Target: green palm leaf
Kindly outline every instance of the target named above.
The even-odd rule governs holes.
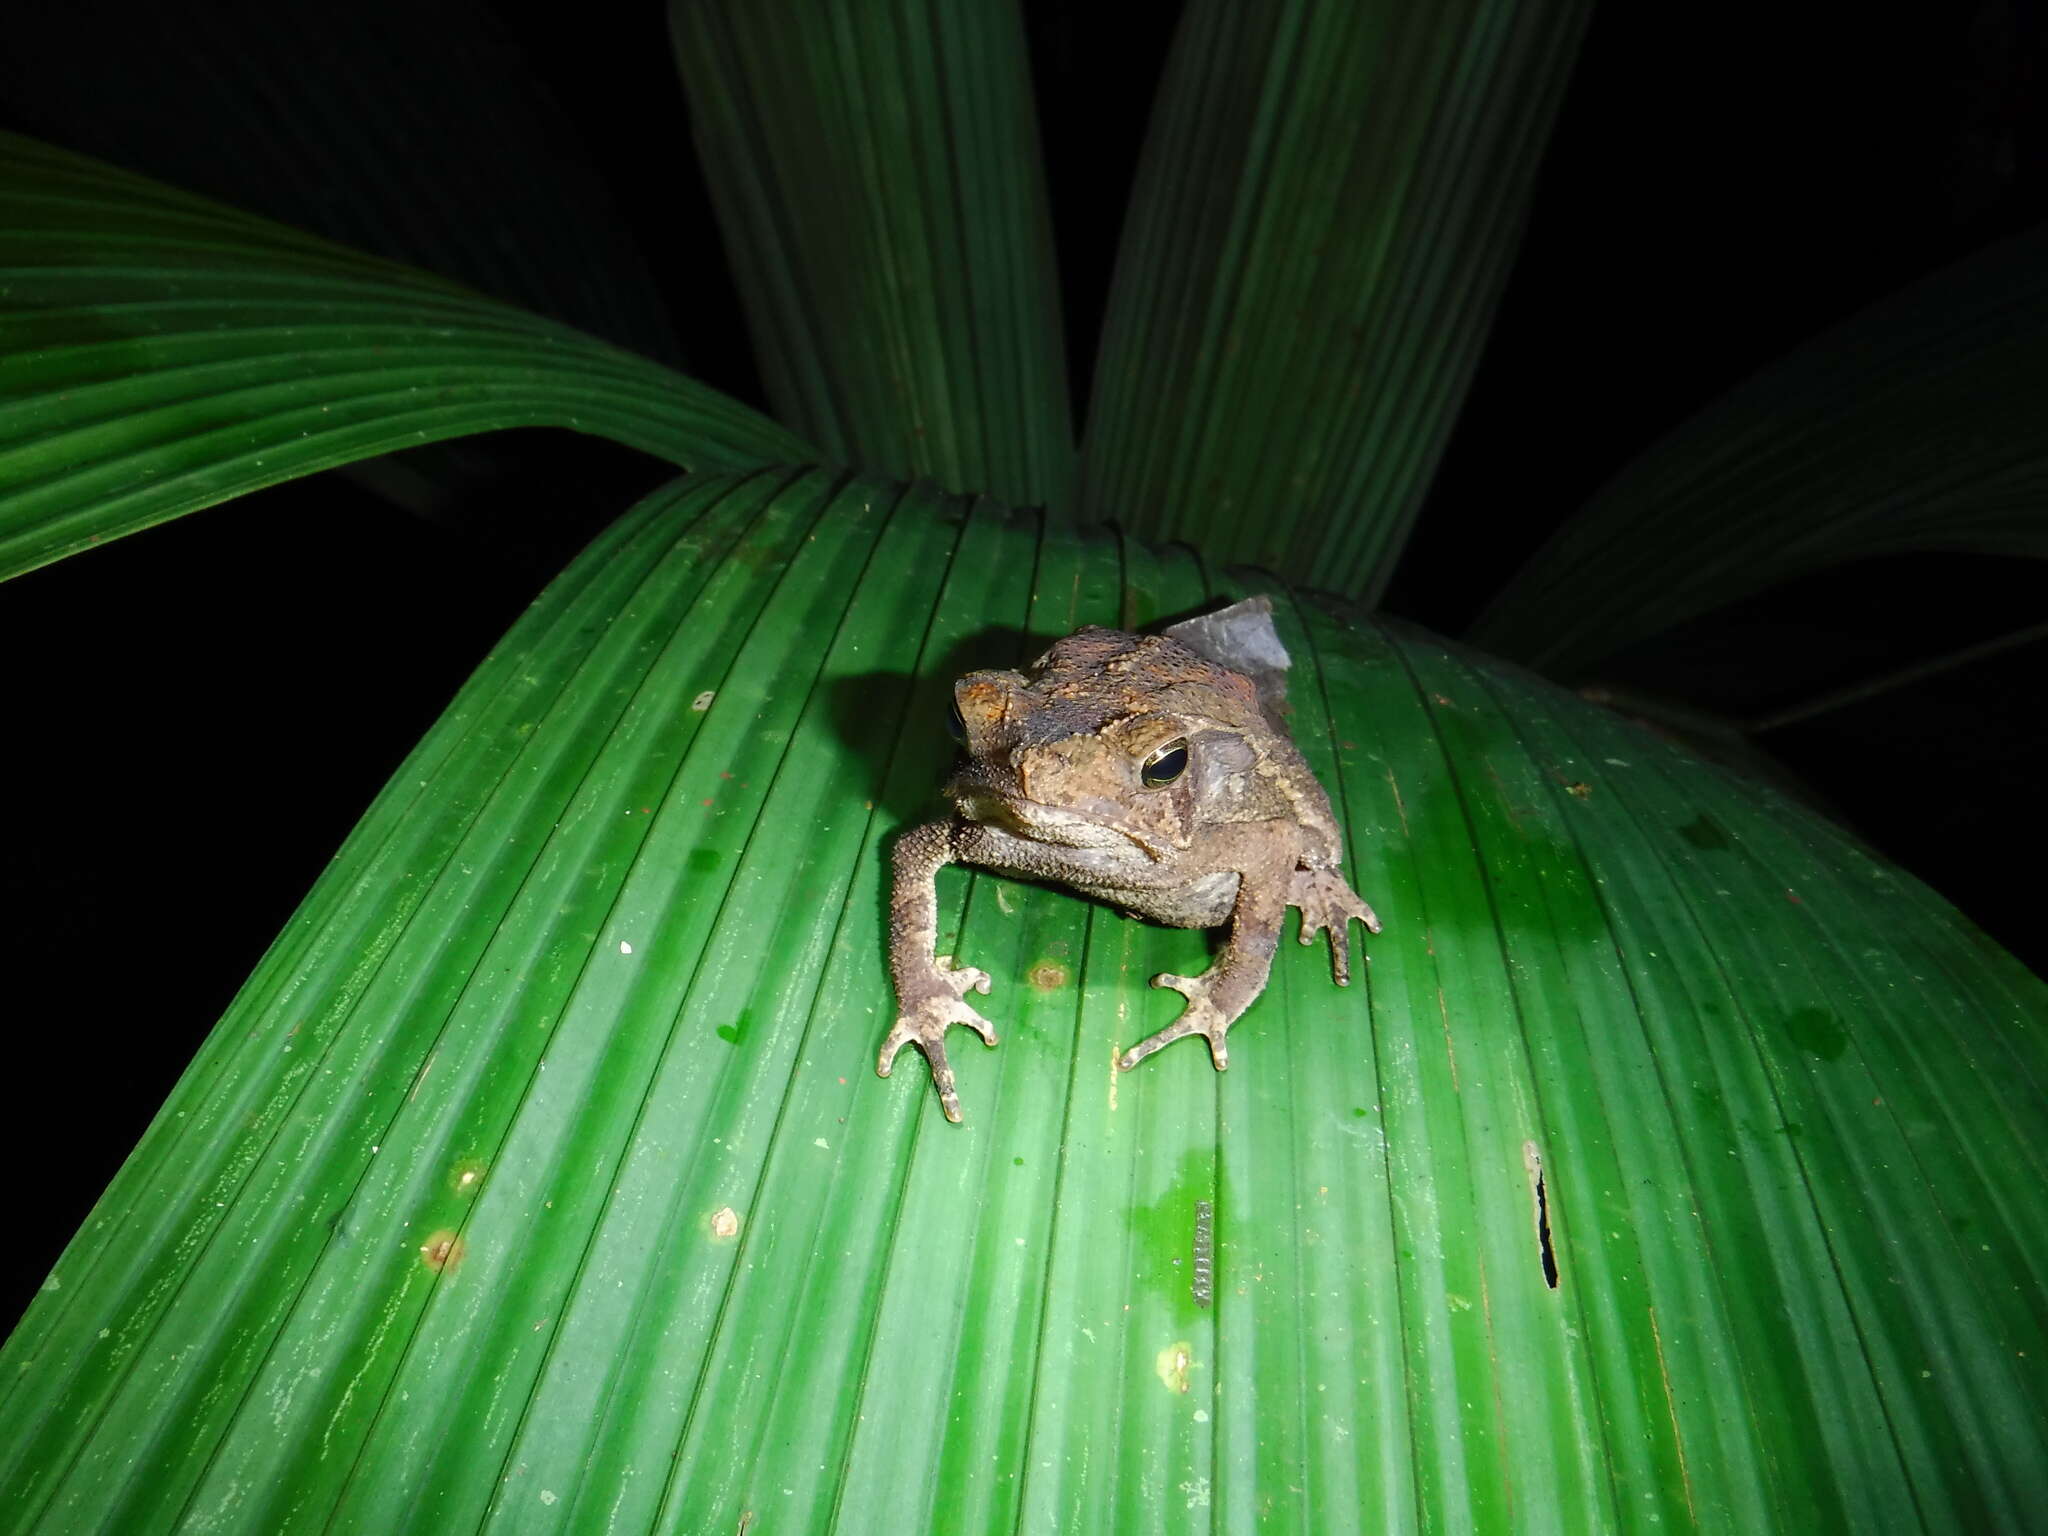
[[[2048,556],[2048,453],[2040,404],[2048,394],[2048,229],[1989,247],[1859,313],[1778,360],[1687,421],[1616,475],[1500,592],[1471,632],[1475,642],[1558,675],[1572,675],[1623,646],[1793,576],[1862,557],[1929,549]]]
[[[0,57],[0,94],[12,121],[34,124],[40,137],[375,255],[454,279],[470,289],[672,363],[679,351],[660,291],[585,146],[600,136],[589,123],[572,124],[491,0],[431,0],[324,7],[227,0],[190,10],[131,6],[115,2],[49,8],[23,18]]]
[[[258,487],[404,446],[509,426],[555,425],[605,435],[693,468],[732,468],[813,457],[798,439],[739,404],[651,362],[472,294],[446,281],[347,250],[17,136],[0,137],[0,576],[16,573]]]
[[[1082,512],[1155,535],[1190,538],[1218,559],[1251,561],[1371,601],[1383,590],[1467,389],[1520,233],[1534,175],[1590,7],[1577,0],[1464,0],[1452,5],[1320,4],[1240,5],[1228,0],[1193,0],[1168,63],[1118,262],[1084,449]]]
[[[1055,271],[1022,23],[1012,0],[920,0],[898,7],[839,0],[822,7],[782,0],[674,0],[671,19],[699,151],[776,414],[840,462],[1032,505],[1069,501],[1074,455]]]
[[[927,1082],[871,1072],[889,1016],[881,891],[890,829],[926,811],[945,761],[941,682],[961,666],[1011,662],[1082,621],[1145,623],[1241,592],[1187,552],[1050,529],[1041,518],[815,472],[684,481],[627,515],[523,617],[392,781],[240,994],[0,1356],[0,1527],[124,1529],[1198,1530],[2023,1528],[2048,1495],[2039,1232],[2048,1227],[2045,989],[1928,892],[1799,809],[1682,756],[1565,693],[1416,633],[1282,594],[1299,740],[1345,819],[1355,880],[1387,919],[1359,986],[1333,989],[1323,957],[1288,945],[1220,1076],[1189,1046],[1119,1076],[1111,1055],[1173,1010],[1144,977],[1201,963],[1202,936],[1135,923],[1064,892],[956,872],[941,888],[945,946],[995,974],[1002,1048],[959,1053],[966,1125],[946,1125]],[[1196,1203],[1212,1208],[1213,1306],[1194,1297]]]

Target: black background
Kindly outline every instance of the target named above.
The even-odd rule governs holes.
[[[24,1305],[215,1019],[392,769],[504,627],[591,534],[671,471],[599,439],[530,431],[458,447],[472,490],[417,517],[345,476],[319,475],[183,519],[0,586],[0,643],[9,659],[4,764],[13,823],[0,873],[13,1112],[0,1151],[12,1180],[0,1322]],[[1796,342],[1904,283],[2045,214],[2039,13],[2030,5],[1926,1],[1885,13],[1800,5],[1648,6],[1615,1],[1597,12],[1540,181],[1528,235],[1475,386],[1387,606],[1453,634],[1542,538],[1612,471],[1689,412]],[[1942,890],[2039,971],[2048,963],[2038,926],[2045,647],[2038,642],[1766,735],[1764,745],[1858,832]],[[527,63],[555,111],[538,126],[591,168],[608,234],[644,253],[673,330],[649,346],[720,389],[763,404],[689,144],[660,7],[495,8],[496,44]],[[2048,618],[2037,564],[1932,555],[1867,563],[1796,582],[1612,659],[1600,678],[1745,719]],[[11,82],[0,83],[0,122],[231,199],[235,126],[209,114],[220,76],[164,67],[163,18],[107,3],[10,21]],[[1028,11],[1079,401],[1148,107],[1178,6],[1054,4]],[[461,18],[453,3],[354,8],[402,35],[405,13]],[[312,50],[295,64],[314,80],[327,64]]]

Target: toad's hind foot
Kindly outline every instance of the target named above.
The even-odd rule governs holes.
[[[1225,1015],[1208,996],[1208,984],[1205,977],[1192,978],[1166,973],[1152,977],[1152,986],[1178,989],[1188,1000],[1188,1007],[1173,1023],[1130,1048],[1117,1060],[1118,1069],[1128,1071],[1149,1055],[1188,1035],[1198,1034],[1207,1040],[1214,1065],[1219,1072],[1228,1068],[1228,1054],[1225,1038],[1233,1019]]]
[[[1356,917],[1371,933],[1381,932],[1381,925],[1372,910],[1349,886],[1337,870],[1325,868],[1296,868],[1289,903],[1301,911],[1300,943],[1312,944],[1320,932],[1329,934],[1335,983],[1348,986],[1350,949],[1349,922]]]

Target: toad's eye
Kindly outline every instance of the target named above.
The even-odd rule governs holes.
[[[949,705],[948,722],[948,731],[955,741],[964,745],[967,738],[967,733],[964,718],[956,701]]]
[[[1157,788],[1170,784],[1182,776],[1188,765],[1188,746],[1185,738],[1177,738],[1158,749],[1145,759],[1140,771],[1141,783],[1148,788]]]

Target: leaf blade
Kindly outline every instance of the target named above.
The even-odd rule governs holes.
[[[606,435],[688,467],[731,469],[809,457],[799,440],[732,400],[634,355],[464,292],[454,284],[322,242],[14,135],[0,136],[0,357],[0,576],[11,575],[262,486],[397,448],[508,426],[554,425]]]
[[[227,4],[187,17],[82,7],[39,15],[17,32],[0,71],[14,117],[67,146],[357,248],[452,277],[490,296],[672,364],[679,360],[669,316],[620,210],[587,155],[603,124],[572,124],[535,75],[515,23],[474,0],[436,0],[427,5],[281,13],[264,6]],[[586,18],[588,44],[599,26]]]
[[[1994,1526],[2034,1507],[2048,1410],[2018,1355],[2041,1347],[2043,1276],[2028,1239],[2048,1214],[2048,993],[1936,899],[1817,820],[1516,671],[1324,600],[1283,600],[1299,739],[1343,814],[1351,874],[1386,922],[1340,993],[1323,954],[1286,943],[1220,1078],[1194,1046],[1115,1074],[1111,1054],[1173,1012],[1148,976],[1200,965],[1202,935],[1134,923],[1066,893],[953,870],[941,885],[943,945],[996,973],[997,1052],[959,1037],[966,1126],[946,1125],[914,1060],[886,1084],[870,1068],[891,1008],[883,962],[888,832],[931,810],[945,678],[1093,618],[1145,623],[1236,592],[1191,554],[813,470],[682,482],[625,517],[519,622],[385,793],[244,990],[0,1357],[0,1474],[14,1493],[5,1522],[387,1530],[435,1515],[504,1531],[614,1518],[622,1529],[719,1529],[771,1507],[805,1529],[929,1528],[964,1510],[986,1525],[1177,1530],[1312,1509],[1333,1530],[1443,1521],[1515,1530],[1539,1507],[1584,1530],[1660,1522],[1798,1531],[1927,1509]],[[1212,1206],[1213,1307],[1191,1285],[1196,1200]],[[1541,1167],[1559,1286],[1546,1284],[1533,1173]]]
[[[1617,474],[1498,593],[1470,632],[1475,643],[1560,675],[1575,673],[1622,646],[1802,572],[1867,556],[1936,549],[2041,557],[2048,554],[2048,520],[2040,512],[2048,468],[2039,448],[2038,403],[2048,391],[2048,237],[2036,231],[2000,242],[1879,302],[1781,357],[1677,427]]]
[[[1185,13],[1159,96],[1112,290],[1083,453],[1083,516],[1120,521],[1151,537],[1186,537],[1219,561],[1251,563],[1371,601],[1382,591],[1464,395],[1516,244],[1533,177],[1589,8],[1569,0],[1434,7],[1244,7],[1201,0]]]
[[[927,475],[953,491],[989,493],[1017,505],[1065,505],[1070,497],[1074,452],[1050,225],[1021,18],[1010,0],[921,4],[902,7],[674,3],[669,10],[677,58],[691,101],[694,133],[770,397],[779,415],[841,462],[904,478]]]

